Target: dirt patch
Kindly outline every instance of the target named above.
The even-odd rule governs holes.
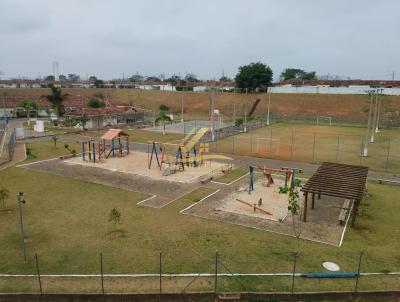
[[[183,212],[184,214],[188,214],[208,219],[213,219],[244,226],[291,236],[294,236],[292,217],[290,215],[282,221],[277,221],[265,218],[255,214],[249,215],[249,212],[241,213],[240,210],[235,211],[226,211],[224,202],[227,200],[226,196],[234,196],[237,190],[248,185],[248,177],[245,177],[233,185],[223,187],[219,192],[213,195]],[[322,196],[319,200],[315,199],[315,209],[308,209],[307,216],[307,222],[302,223],[302,227],[301,238],[338,246],[340,242],[344,230],[344,226],[340,225],[338,221],[339,214],[344,201],[343,199],[330,197],[326,196]],[[259,174],[255,174],[255,182],[258,182],[263,176]],[[275,183],[272,190],[276,190],[279,185],[276,182],[277,178],[275,177]],[[304,203],[304,198],[301,194],[300,204]],[[268,200],[265,196],[262,200]],[[268,201],[266,205],[268,208]]]

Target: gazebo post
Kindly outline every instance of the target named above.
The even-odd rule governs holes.
[[[304,196],[305,196],[304,202],[303,217],[303,222],[306,222],[307,220],[307,208],[308,196],[308,192],[305,192]]]
[[[358,212],[358,208],[360,201],[361,200],[354,200],[354,206],[352,219],[351,226],[354,227],[356,217]]]
[[[312,193],[312,200],[311,209],[314,209],[315,207],[315,193]]]
[[[321,193],[318,193],[318,200],[322,199],[321,198]]]

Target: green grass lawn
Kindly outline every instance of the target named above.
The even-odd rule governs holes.
[[[248,173],[248,167],[246,166],[241,166],[236,168],[230,172],[216,179],[215,180],[215,181],[223,183],[228,184],[233,181],[234,181],[247,173]]]
[[[0,273],[35,273],[33,255],[38,252],[42,274],[99,273],[99,253],[103,252],[105,273],[158,273],[159,251],[163,252],[163,273],[213,272],[215,252],[219,252],[220,272],[291,272],[293,265],[293,251],[298,248],[297,239],[286,236],[181,214],[180,210],[198,201],[216,189],[202,187],[161,209],[154,209],[136,204],[147,196],[142,194],[26,169],[13,167],[0,172],[0,186],[10,189],[10,196],[6,201],[6,206],[0,209],[0,257]],[[348,228],[343,246],[339,248],[317,243],[301,240],[297,271],[304,272],[324,272],[320,264],[324,261],[333,261],[340,265],[344,272],[356,271],[359,252],[363,250],[362,272],[400,271],[400,231],[397,214],[400,210],[398,199],[400,187],[368,183],[369,197],[363,202],[355,229]],[[239,279],[220,277],[220,290],[243,290],[243,283],[247,290],[260,290],[281,291],[290,289],[290,277],[243,277]],[[336,280],[304,279],[296,278],[296,291],[332,290],[351,290],[354,286],[354,280]],[[73,281],[72,280],[45,281],[47,292],[66,291],[79,291],[88,292],[98,290],[98,280]],[[360,278],[360,289],[369,290],[400,289],[400,276],[372,276]],[[134,281],[124,280],[108,281],[109,291],[152,291],[157,290],[157,279]],[[19,235],[16,194],[21,191],[25,192],[24,219],[25,231],[28,239],[27,246],[28,263],[23,264]],[[0,292],[19,291],[32,291],[37,289],[36,279],[0,279]],[[59,141],[57,149],[49,142],[30,144],[36,161],[64,154],[63,144]],[[207,279],[195,282],[190,288],[194,290],[213,290],[213,282]],[[108,219],[111,208],[116,208],[122,213],[121,223],[115,227]],[[247,171],[243,166],[222,177],[223,181],[230,182]],[[177,281],[180,289],[191,280],[186,279]],[[171,280],[166,277],[166,288],[173,289]]]
[[[30,149],[30,155],[27,154],[27,159],[26,159],[24,163],[42,160],[52,158],[59,157],[59,156],[71,154],[72,153],[65,148],[65,144],[68,144],[71,151],[75,149],[77,153],[81,152],[81,147],[79,144],[75,143],[68,142],[68,143],[58,140],[55,147],[53,140],[44,141],[33,143],[26,144],[27,153],[29,153]]]
[[[370,143],[368,157],[361,157],[362,144],[366,129],[359,127],[323,126],[319,126],[307,124],[288,124],[278,123],[267,127],[256,129],[252,131],[223,139],[212,144],[212,150],[217,152],[228,153],[232,153],[242,155],[255,156],[297,161],[319,163],[325,161],[336,162],[369,166],[371,170],[382,172],[390,172],[395,175],[400,169],[400,131],[383,129],[376,137],[375,143]]]
[[[154,209],[137,205],[138,201],[146,197],[141,194],[20,168],[10,168],[0,173],[0,183],[11,191],[5,206],[12,212],[1,211],[0,245],[7,248],[0,249],[0,258],[8,260],[0,262],[0,273],[34,273],[33,255],[39,253],[42,273],[97,273],[99,269],[99,253],[104,252],[104,268],[107,273],[154,273],[158,272],[159,250],[163,251],[163,269],[164,273],[213,272],[214,251],[219,250],[221,265],[220,272],[287,272],[291,271],[293,263],[292,253],[297,247],[296,239],[264,231],[179,214],[179,210],[199,200],[210,193],[210,189],[201,188],[162,209]],[[322,272],[321,262],[328,260],[338,263],[344,271],[355,271],[357,266],[358,253],[364,250],[363,271],[383,272],[400,270],[400,260],[398,253],[400,246],[400,231],[397,227],[398,219],[394,214],[400,210],[398,201],[399,187],[373,184],[369,184],[370,197],[365,201],[356,228],[348,230],[343,246],[339,248],[301,240],[298,272]],[[27,238],[28,263],[24,265],[20,248],[17,207],[14,197],[18,191],[24,191],[26,198],[24,209],[25,227]],[[258,290],[286,290],[290,281],[287,277],[265,278],[242,278],[248,287]],[[298,290],[325,289],[337,290],[351,288],[354,283],[341,280],[298,280]],[[379,283],[379,276],[360,280],[360,288],[399,289],[399,277],[392,277],[384,283]],[[118,232],[110,235],[115,227],[107,220],[111,208],[117,208],[122,214],[121,224],[117,226]],[[232,279],[221,278],[221,288],[238,289],[239,284]],[[9,283],[0,282],[0,292],[11,287]]]

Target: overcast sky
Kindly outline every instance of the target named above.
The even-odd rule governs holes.
[[[52,61],[58,61],[60,74],[79,73],[84,79],[88,75],[95,75],[101,78],[114,78],[131,76],[137,72],[143,75],[178,74],[182,76],[187,72],[194,73],[200,78],[219,78],[224,70],[227,75],[233,77],[241,65],[259,61],[266,63],[273,69],[275,79],[285,67],[295,67],[315,71],[320,74],[340,75],[366,79],[390,79],[392,71],[396,72],[395,77],[400,80],[400,0],[337,0],[333,1],[313,0],[250,0],[246,1],[222,0],[191,1],[187,0],[132,1],[74,0],[0,0],[0,69],[3,73],[2,78],[18,76],[36,77],[40,74],[44,76],[52,73]]]

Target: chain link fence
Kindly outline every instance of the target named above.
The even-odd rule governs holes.
[[[105,253],[82,255],[87,261],[84,272],[72,259],[64,257],[64,263],[72,264],[64,272],[54,271],[54,259],[48,263],[45,255],[41,256],[36,254],[24,266],[24,273],[10,273],[0,275],[0,292],[39,293],[45,294],[60,293],[179,293],[208,292],[280,292],[293,293],[316,292],[351,292],[375,290],[400,290],[400,263],[395,259],[388,257],[384,259],[372,254],[339,251],[334,257],[316,253],[280,251],[275,252],[260,250],[254,252],[254,257],[241,257],[239,253],[234,258],[229,254],[217,252],[200,257],[191,253],[177,255],[169,252],[152,252],[146,256],[145,264],[141,259],[115,259],[114,255]],[[322,264],[327,261],[331,261],[339,265],[340,272],[327,271]],[[263,254],[264,260],[259,259],[260,254]]]

